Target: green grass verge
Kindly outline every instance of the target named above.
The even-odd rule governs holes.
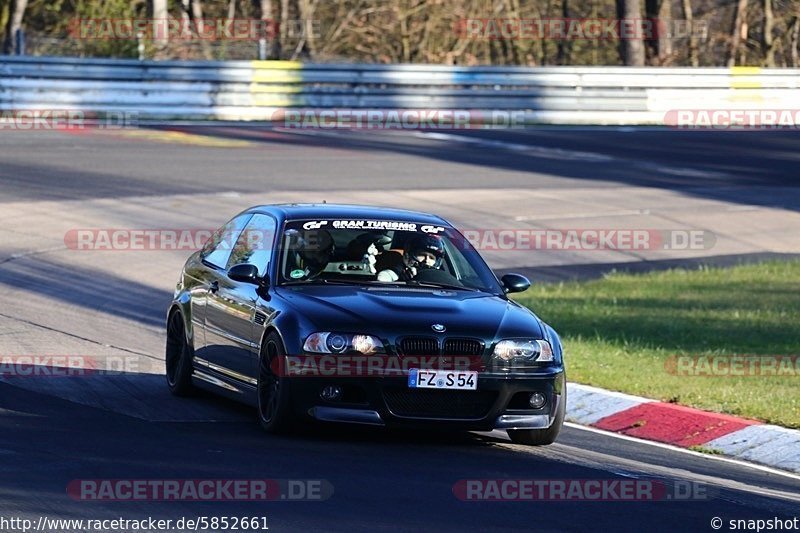
[[[530,290],[519,295],[516,300],[532,309],[560,333],[564,344],[568,376],[571,381],[796,428],[800,428],[800,369],[795,365],[793,375],[782,369],[783,375],[739,376],[724,375],[688,376],[675,371],[674,363],[677,356],[786,355],[800,356],[800,261],[772,261],[763,263],[726,268],[679,269],[638,275],[613,273],[599,280],[533,286]]]

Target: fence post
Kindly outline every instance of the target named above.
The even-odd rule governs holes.
[[[16,55],[22,56],[25,55],[25,33],[21,28],[17,28],[15,36],[16,42]]]
[[[263,61],[267,59],[267,40],[261,37],[258,41],[258,59]]]

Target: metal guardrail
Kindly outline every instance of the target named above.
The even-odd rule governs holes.
[[[529,122],[577,124],[622,124],[663,123],[665,112],[677,109],[771,109],[796,108],[800,102],[800,69],[719,68],[515,67],[461,67],[421,65],[310,64],[282,61],[187,62],[39,57],[0,56],[0,109],[70,109],[95,112],[132,112],[145,119],[190,119],[269,120],[284,108],[436,109],[497,110],[521,111]]]

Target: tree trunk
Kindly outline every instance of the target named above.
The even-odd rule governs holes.
[[[682,4],[683,16],[689,28],[689,60],[692,67],[699,67],[699,59],[697,41],[696,37],[694,33],[693,12],[691,0],[682,0]]]
[[[315,6],[311,5],[309,0],[298,0],[298,9],[300,16],[302,27],[302,38],[305,42],[305,48],[310,59],[313,59],[316,54],[316,43],[313,34],[314,30],[312,21],[314,16]]]
[[[557,63],[560,65],[568,65],[570,61],[570,46],[566,39],[562,39],[558,41],[557,56]],[[566,20],[570,20],[569,0],[561,0],[561,16]]]
[[[279,39],[279,47],[282,51],[286,48],[287,40],[287,30],[289,22],[289,0],[281,0],[281,14],[280,18]]]
[[[205,59],[210,61],[212,58],[212,54],[210,45],[207,39],[202,36],[205,35],[203,10],[201,0],[191,0],[192,17],[201,45]]]
[[[800,44],[800,16],[796,16],[791,26],[791,36],[790,43],[791,49],[790,54],[793,68],[797,68],[800,64],[798,47]]]
[[[181,8],[182,28],[188,28],[190,24],[191,20],[191,0],[181,0]]]
[[[263,37],[266,41],[266,59],[278,59],[280,56],[280,45],[278,37],[277,26],[273,9],[272,0],[251,0],[255,9],[256,16],[260,21],[265,21],[266,27],[266,33]]]
[[[169,41],[169,37],[167,29],[167,20],[169,16],[167,6],[167,0],[149,0],[148,5],[151,17],[159,22],[154,26],[158,29],[153,34],[153,44],[155,49],[154,54],[154,59],[162,59],[165,53]]]
[[[654,64],[661,65],[667,62],[672,54],[672,42],[669,34],[668,27],[672,20],[672,7],[671,0],[645,0],[646,17],[651,25],[653,34],[653,38],[647,40],[647,45]]]
[[[631,20],[630,24],[638,25],[641,21],[641,0],[616,0],[617,12],[620,23],[620,55],[625,66],[644,66],[645,62],[645,54],[644,43],[642,39],[623,35],[624,20]],[[638,34],[638,29],[634,33]]]
[[[733,25],[731,31],[731,43],[727,63],[728,68],[736,65],[736,54],[739,48],[741,42],[742,30],[744,24],[747,5],[748,0],[738,0],[738,4],[735,13]]]
[[[773,36],[774,21],[774,17],[772,9],[772,0],[763,0],[763,6],[764,16],[762,38],[762,48],[764,55],[764,65],[767,67],[775,67],[775,40]]]
[[[27,4],[27,0],[11,0],[11,4],[9,10],[9,16],[6,27],[5,41],[3,45],[3,53],[9,55],[17,54],[19,51],[17,48],[17,32],[21,30],[25,11]]]
[[[508,47],[506,57],[507,57],[506,64],[517,65],[521,64],[520,58],[522,53],[519,49],[521,42],[519,39],[506,40],[505,43]],[[511,0],[504,0],[504,8],[508,18],[519,21],[520,17],[518,5]]]

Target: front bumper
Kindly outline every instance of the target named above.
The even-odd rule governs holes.
[[[554,367],[532,374],[521,375],[479,374],[477,391],[446,391],[435,389],[409,389],[405,377],[347,378],[301,377],[292,379],[290,384],[293,407],[297,415],[325,422],[340,422],[384,426],[485,431],[496,429],[545,429],[551,426],[556,417],[566,384],[563,367]],[[345,392],[342,399],[335,401],[321,400],[320,392],[326,386],[338,386]],[[534,392],[542,392],[548,400],[541,409],[531,409],[524,401]]]

